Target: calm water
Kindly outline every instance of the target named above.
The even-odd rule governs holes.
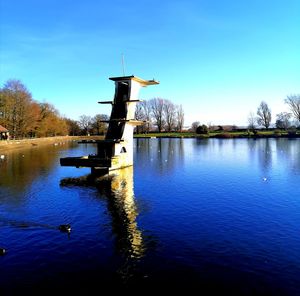
[[[118,172],[114,178],[94,181],[87,177],[89,170],[64,167],[60,167],[58,158],[66,156],[79,156],[95,152],[93,146],[79,145],[75,142],[7,154],[5,160],[0,160],[0,246],[7,248],[7,253],[0,257],[0,294],[7,295],[24,293],[31,294],[36,293],[69,291],[73,295],[96,289],[100,294],[103,288],[128,287],[140,287],[141,294],[146,288],[159,286],[185,288],[196,287],[198,294],[206,295],[216,292],[220,295],[300,295],[300,140],[275,139],[245,140],[149,139],[135,140],[135,166]],[[73,228],[71,234],[60,232],[57,226],[69,222]]]

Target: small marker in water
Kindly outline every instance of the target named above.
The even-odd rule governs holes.
[[[263,177],[263,181],[267,181],[267,178],[265,177]]]
[[[6,249],[4,248],[0,248],[0,256],[2,256],[6,253]]]

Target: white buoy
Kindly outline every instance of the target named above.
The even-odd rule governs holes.
[[[263,180],[264,182],[268,180],[267,179],[266,177],[263,177]]]
[[[1,154],[3,155],[0,155],[0,159],[3,159],[1,160],[5,159],[5,155]]]

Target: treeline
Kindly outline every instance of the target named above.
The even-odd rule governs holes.
[[[285,104],[289,107],[289,112],[281,112],[276,114],[276,118],[274,123],[272,123],[272,118],[273,120],[271,109],[267,103],[263,100],[257,108],[256,113],[250,112],[247,119],[248,123],[248,129],[254,131],[261,128],[265,129],[274,128],[284,130],[300,128],[300,94],[296,95],[291,95],[287,96],[284,100]],[[199,121],[193,122],[190,130],[199,134],[206,133],[210,131],[221,131],[225,129],[228,130],[235,130],[238,128],[234,125],[230,126],[218,126],[210,124],[207,125],[203,124],[201,125]]]
[[[72,135],[76,135],[76,130],[78,135],[104,135],[106,132],[108,125],[108,124],[102,121],[107,121],[110,117],[104,114],[98,114],[93,117],[86,115],[82,115],[80,116],[78,121],[73,121],[73,125],[74,127],[72,130]]]
[[[11,79],[6,82],[0,90],[0,124],[10,131],[10,139],[59,136],[69,135],[73,136],[82,135],[104,135],[107,129],[107,123],[105,123],[110,117],[104,114],[98,114],[93,117],[86,115],[81,115],[78,120],[69,119],[61,115],[57,109],[51,104],[47,102],[39,102],[35,100],[30,92],[20,80]],[[150,100],[138,103],[136,107],[135,119],[146,122],[136,128],[136,133],[146,133],[154,130],[160,132],[165,131],[169,132],[174,131],[181,132],[184,124],[184,112],[182,106],[173,104],[170,100],[159,98],[154,98]]]
[[[30,92],[21,81],[12,79],[14,80],[8,80],[0,90],[0,124],[9,130],[11,139],[16,139],[32,137],[45,137],[71,135],[102,134],[106,131],[106,124],[100,121],[107,119],[106,115],[99,114],[93,117],[82,115],[78,121],[63,117],[52,104],[45,102],[41,103],[33,99]]]
[[[161,98],[155,98],[143,101],[137,104],[135,114],[135,119],[146,122],[142,125],[137,127],[136,130],[137,133],[147,133],[151,131],[156,130],[159,132],[165,131],[170,132],[175,131],[180,132],[183,130],[184,122],[184,111],[181,105],[176,105],[169,100]]]
[[[281,112],[276,115],[276,120],[273,126],[279,129],[283,129],[296,128],[300,126],[300,94],[296,95],[291,95],[287,96],[284,100],[285,103],[288,107],[290,112]],[[256,113],[250,112],[248,118],[248,128],[253,130],[256,128],[263,128],[267,129],[272,127],[272,115],[271,109],[268,104],[263,100],[258,107]]]
[[[135,132],[138,133],[147,133],[151,131],[156,131],[160,132],[165,131],[169,132],[176,131],[180,132],[183,130],[184,118],[184,112],[182,106],[173,104],[170,100],[159,98],[152,98],[154,99],[141,101],[136,106],[134,118],[135,119],[140,121],[144,121],[144,124],[136,127]],[[102,122],[109,120],[109,116],[102,114],[92,117],[85,115],[81,115],[77,123],[81,130],[83,134],[104,134],[107,128],[107,124]]]
[[[31,94],[25,86],[18,80],[8,80],[0,90],[0,124],[8,129],[12,138],[37,137],[51,136],[64,135],[68,134],[68,127],[66,121],[62,118],[60,116],[58,112],[54,107],[54,106],[48,103],[40,103],[34,100]]]

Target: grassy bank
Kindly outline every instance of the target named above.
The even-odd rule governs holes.
[[[59,137],[35,138],[18,140],[10,140],[8,141],[4,140],[0,141],[0,153],[4,153],[12,150],[31,149],[35,149],[38,147],[48,145],[57,145],[65,143],[69,141],[74,141],[86,139],[103,139],[103,136],[90,137],[84,136],[61,136]]]
[[[137,138],[224,138],[222,139],[231,138],[288,138],[286,137],[293,138],[300,138],[300,130],[296,133],[287,132],[287,131],[272,130],[270,131],[259,131],[255,133],[251,132],[239,131],[233,131],[225,132],[223,131],[213,132],[206,134],[198,134],[189,132],[175,133],[177,132],[165,133],[163,132],[161,133],[135,134],[134,137]]]

